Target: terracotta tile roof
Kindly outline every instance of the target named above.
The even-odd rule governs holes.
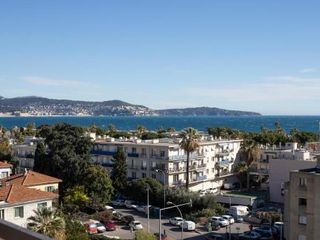
[[[0,201],[4,201],[8,203],[20,203],[37,200],[53,199],[58,198],[58,194],[57,194],[50,192],[46,192],[39,190],[31,188],[29,188],[19,185],[14,185],[16,184],[12,185],[11,185],[0,188]]]
[[[0,168],[9,168],[13,167],[13,165],[9,163],[8,163],[5,161],[0,161]]]
[[[3,179],[2,181],[7,184],[16,184],[26,186],[32,186],[48,184],[53,183],[58,183],[63,181],[60,179],[43,174],[37,172],[31,171],[33,170],[28,170],[27,172],[23,174],[19,174]]]

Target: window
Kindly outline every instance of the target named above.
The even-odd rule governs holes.
[[[136,178],[136,172],[132,172],[132,178]]]
[[[299,198],[299,206],[303,206],[306,207],[307,205],[307,199],[303,198]]]
[[[156,179],[156,174],[152,174],[152,178],[155,179]]]
[[[174,183],[179,181],[179,176],[177,175],[173,175],[173,181]]]
[[[9,172],[2,172],[1,174],[1,178],[5,178],[9,176]]]
[[[56,189],[52,186],[47,186],[46,188],[45,186],[45,191],[48,192],[52,192]]]
[[[5,219],[5,214],[4,209],[0,209],[0,219]]]
[[[15,211],[14,216],[17,218],[23,218],[24,216],[24,207],[22,206],[20,207],[15,207],[14,209],[14,213]]]
[[[298,240],[306,240],[306,236],[304,235],[299,235],[298,238]]]
[[[307,178],[303,177],[300,177],[299,180],[299,186],[305,187],[307,184]]]
[[[47,202],[42,202],[44,203],[38,203],[37,208],[40,209],[48,207],[47,206]]]
[[[165,157],[165,151],[160,151],[160,157]]]
[[[142,178],[146,178],[146,173],[142,173]]]
[[[307,223],[307,217],[305,216],[301,216],[300,214],[299,218],[299,222],[298,220],[299,224],[306,225]]]
[[[132,153],[136,153],[136,148],[132,148]]]

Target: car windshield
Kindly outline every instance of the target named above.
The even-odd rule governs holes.
[[[104,226],[100,223],[96,223],[96,226],[99,227]]]
[[[138,222],[133,223],[136,225],[140,225],[142,223]]]

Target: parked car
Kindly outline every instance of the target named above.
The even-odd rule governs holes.
[[[116,229],[116,225],[114,221],[109,221],[111,220],[102,222],[104,225],[107,231],[115,231]]]
[[[262,236],[258,239],[263,240],[273,240],[273,235],[269,232],[264,231],[258,228],[256,229],[253,230],[253,231],[258,233]]]
[[[205,190],[199,190],[199,195],[201,196],[205,196],[207,193],[207,191]]]
[[[215,222],[208,222],[207,227],[207,231],[216,231],[220,229],[221,228],[219,224]]]
[[[127,225],[128,225],[133,221],[135,221],[135,218],[131,215],[126,215],[122,217],[121,220],[122,221]]]
[[[192,221],[184,221],[179,225],[181,229],[182,228],[184,229],[182,230],[189,231],[194,231],[196,227],[196,224]]]
[[[115,199],[111,201],[111,203],[112,205],[117,207],[121,207],[125,206],[124,201],[125,203],[125,200],[119,199]]]
[[[229,221],[228,221],[225,219],[221,217],[217,216],[214,216],[208,219],[210,220],[208,221],[213,222],[217,224],[221,226],[219,227],[224,227],[229,225]]]
[[[168,238],[166,234],[165,236],[162,232],[161,236],[161,240],[168,240]],[[159,239],[159,233],[155,233],[154,236],[155,236],[157,240]]]
[[[107,205],[105,207],[106,210],[111,211],[112,211],[113,214],[116,214],[116,210],[111,206]]]
[[[170,218],[169,221],[170,224],[175,226],[179,226],[184,220],[183,218],[179,217],[172,217],[174,218]]]
[[[143,228],[142,223],[141,225],[140,221],[132,221],[129,225],[129,227],[133,229],[134,230],[142,230]]]
[[[239,239],[241,240],[252,239],[260,239],[261,237],[262,236],[258,233],[254,231],[248,231],[246,232],[245,232],[239,235]]]
[[[235,185],[232,183],[224,183],[223,188],[227,190],[231,190],[235,188]]]
[[[94,234],[98,233],[97,225],[96,224],[91,222],[86,222],[88,223],[84,223],[84,225],[86,232],[90,234]]]
[[[230,215],[222,215],[221,217],[228,221],[230,223],[228,224],[233,224],[235,221],[235,219]]]
[[[284,223],[282,222],[274,222],[274,226],[273,224],[274,228],[276,228],[278,232],[279,234],[282,230],[283,233],[283,229]]]
[[[106,227],[100,222],[96,220],[93,220],[92,223],[94,223],[96,226],[98,233],[101,233],[106,231]]]
[[[214,194],[218,193],[218,189],[216,188],[210,188],[206,190],[206,193],[209,194]]]
[[[126,200],[124,203],[126,208],[134,208],[132,207],[137,205],[136,204],[134,201],[130,200]]]

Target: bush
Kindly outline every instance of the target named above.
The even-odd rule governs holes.
[[[103,222],[107,221],[112,220],[113,216],[112,211],[108,210],[106,210],[104,211],[95,213],[93,216],[93,218],[101,222]]]
[[[186,215],[186,218],[189,220],[193,221],[197,223],[199,222],[203,224],[207,223],[207,219],[210,217],[217,215],[220,215],[224,213],[224,211],[223,207],[219,204],[217,204],[217,208],[213,209],[209,208],[207,208],[194,212],[191,214]]]
[[[135,238],[133,239],[138,240],[157,240],[155,236],[151,233],[144,232],[144,231],[139,230],[135,232]]]

